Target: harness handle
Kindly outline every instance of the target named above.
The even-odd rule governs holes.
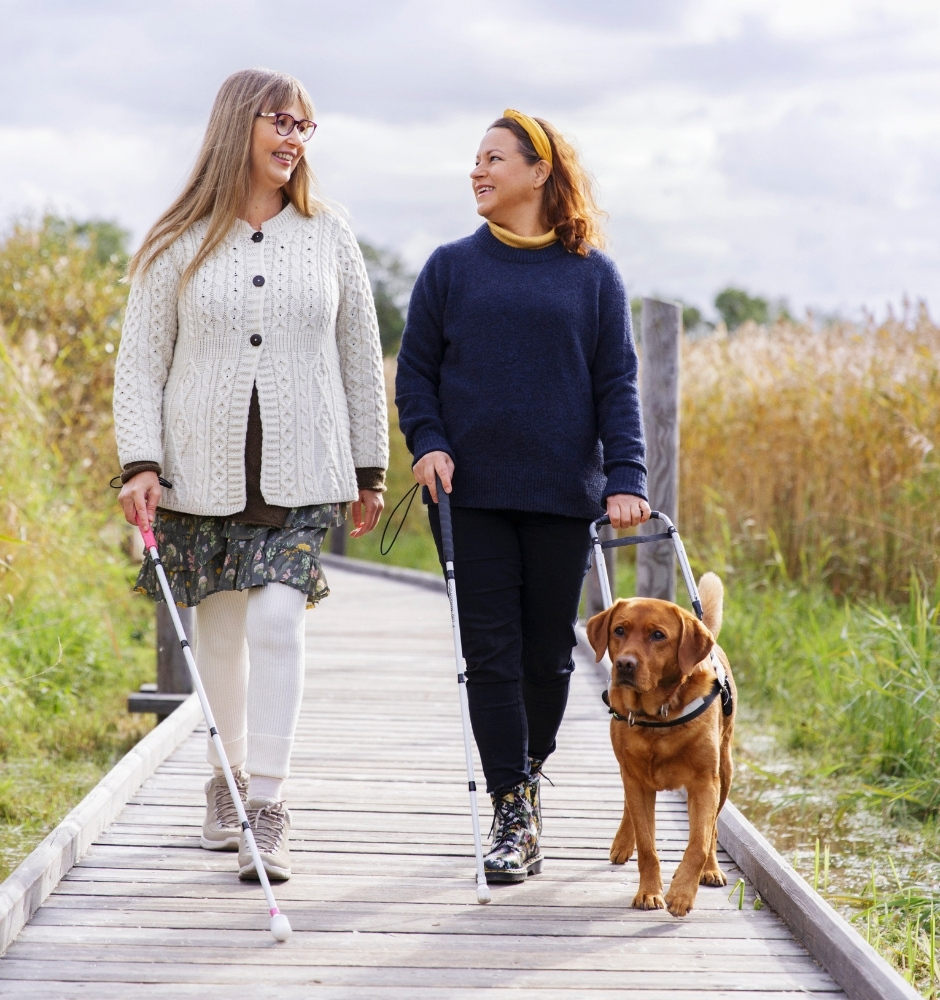
[[[610,524],[609,516],[605,514],[590,524],[589,529],[592,544],[596,553],[600,555],[600,550],[626,545],[641,544],[671,539],[693,608],[699,620],[703,620],[703,610],[697,588],[683,543],[677,529],[669,517],[663,513],[655,510],[650,513],[650,520],[659,520],[667,530],[663,533],[651,535],[636,535],[621,539],[600,540],[597,528]],[[607,585],[606,573],[601,573],[600,564],[603,560],[596,559],[601,585],[601,592],[608,607],[613,601]]]

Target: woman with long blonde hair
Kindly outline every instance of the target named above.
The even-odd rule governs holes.
[[[486,130],[470,175],[479,213],[486,221],[473,235],[435,250],[422,270],[412,295],[398,363],[396,403],[418,481],[435,502],[437,477],[451,497],[460,618],[471,719],[494,808],[492,846],[484,862],[489,881],[519,882],[542,869],[539,778],[544,761],[553,750],[566,705],[579,598],[588,555],[588,523],[606,511],[616,528],[647,520],[645,453],[637,390],[637,362],[624,287],[613,261],[605,255],[592,183],[575,150],[550,123],[509,109]],[[440,552],[440,522],[433,503],[428,516]]]
[[[153,527],[174,596],[180,606],[196,606],[196,660],[269,877],[288,879],[290,817],[282,795],[300,708],[304,676],[304,610],[329,594],[318,557],[327,527],[341,524],[345,505],[351,501],[356,537],[373,529],[381,514],[388,446],[383,371],[376,314],[362,255],[345,220],[317,199],[305,151],[316,128],[312,101],[300,82],[284,74],[259,69],[236,72],[224,82],[215,100],[201,150],[184,190],[151,229],[129,265],[131,288],[115,376],[114,416],[123,487],[119,498],[128,522]],[[206,753],[215,773],[206,785],[207,807],[201,842],[207,850],[238,850],[239,876],[257,879],[212,742]],[[136,586],[156,600],[162,599],[152,566],[145,561]]]

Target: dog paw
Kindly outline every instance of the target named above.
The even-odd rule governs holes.
[[[666,896],[665,903],[666,907],[671,914],[676,917],[684,917],[692,910],[695,898],[695,893],[671,892]]]
[[[611,847],[609,856],[611,864],[622,865],[629,861],[633,855],[635,845],[630,843],[622,843],[615,840]]]
[[[723,886],[727,885],[727,878],[721,870],[717,869],[708,869],[703,872],[700,881],[700,885],[713,886]]]
[[[641,891],[635,897],[632,904],[633,908],[647,910],[660,909],[664,908],[666,904],[661,894],[657,893],[645,893]]]

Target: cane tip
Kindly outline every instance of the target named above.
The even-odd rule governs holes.
[[[491,902],[491,894],[488,885],[484,883],[480,883],[477,887],[477,897],[478,903],[485,904]]]
[[[292,929],[288,919],[284,914],[278,913],[271,917],[270,929],[272,934],[276,941],[281,942],[287,941],[291,935]]]

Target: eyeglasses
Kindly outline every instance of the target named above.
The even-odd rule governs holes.
[[[273,118],[278,134],[284,137],[289,136],[295,128],[303,142],[307,142],[313,135],[317,127],[316,123],[310,120],[296,120],[290,113],[278,112],[258,113],[257,117]]]

